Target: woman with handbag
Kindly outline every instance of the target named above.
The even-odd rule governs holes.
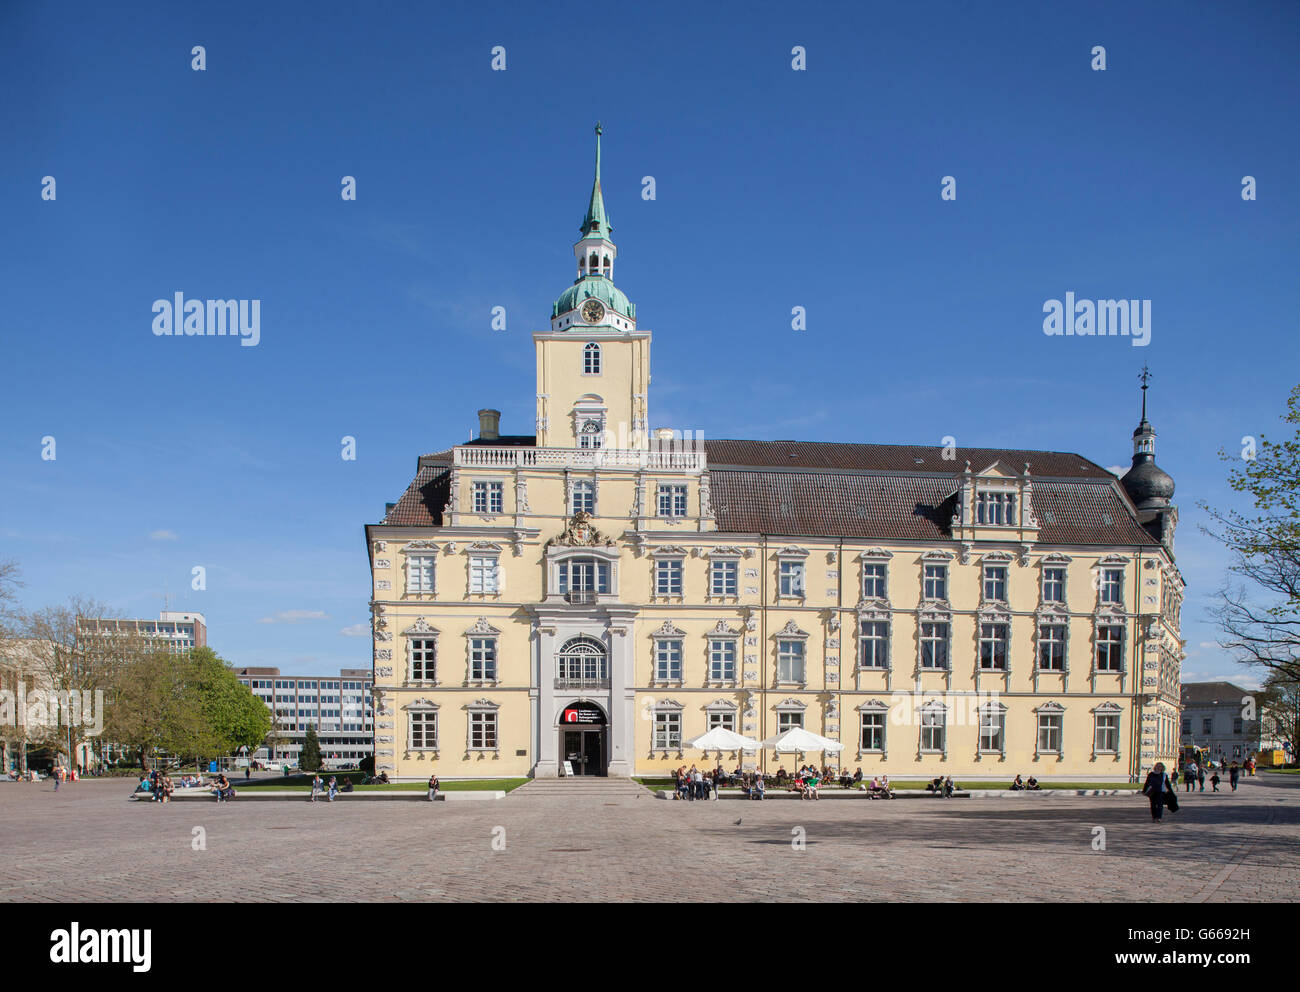
[[[1149,799],[1152,818],[1154,822],[1161,822],[1164,809],[1167,804],[1172,811],[1177,811],[1177,801],[1174,787],[1165,771],[1165,765],[1158,761],[1147,777],[1141,790]]]

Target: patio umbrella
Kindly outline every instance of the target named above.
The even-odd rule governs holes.
[[[685,746],[689,748],[710,751],[716,750],[725,751],[753,750],[758,748],[759,742],[722,727],[715,727],[704,734],[687,742]]]
[[[822,751],[839,752],[844,748],[841,743],[818,735],[801,727],[794,727],[781,734],[764,740],[761,747],[778,751]]]

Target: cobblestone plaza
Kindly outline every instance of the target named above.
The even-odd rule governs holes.
[[[448,803],[342,800],[332,804],[297,801],[176,802],[163,806],[128,803],[129,781],[82,781],[54,791],[52,785],[0,784],[1,900],[14,902],[187,901],[974,901],[1293,901],[1300,890],[1300,776],[1264,775],[1244,780],[1238,793],[1181,794],[1182,810],[1153,825],[1145,801],[1137,796],[1089,798],[1043,795],[996,799],[788,802],[673,802],[656,799],[625,780],[594,788],[575,783],[571,795],[526,786],[502,800]],[[1093,850],[1098,826],[1105,828],[1105,850]],[[799,827],[806,847],[795,850]]]

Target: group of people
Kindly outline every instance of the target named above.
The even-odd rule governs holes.
[[[315,804],[318,795],[326,795],[329,802],[333,802],[335,798],[340,792],[349,793],[354,791],[354,787],[350,778],[345,778],[341,787],[336,776],[332,775],[325,782],[318,771],[313,776],[309,801]]]
[[[717,799],[717,791],[720,784],[727,778],[720,764],[713,771],[703,771],[693,764],[689,770],[684,765],[674,772],[674,798],[688,801],[713,799]]]
[[[1037,780],[1031,775],[1026,782],[1018,773],[1010,786],[1010,791],[1040,791],[1041,787]]]
[[[1207,778],[1207,766],[1199,763],[1193,758],[1188,761],[1183,770],[1184,792],[1196,791],[1198,784],[1200,792],[1204,792]],[[1242,769],[1235,759],[1228,770],[1230,786],[1233,793],[1237,790]],[[1210,762],[1209,777],[1213,792],[1218,792],[1221,779],[1218,769]],[[1253,775],[1253,759],[1246,759],[1246,769]]]
[[[162,803],[170,802],[175,790],[175,783],[169,775],[155,768],[147,774],[142,776],[137,786],[137,792],[145,794],[149,800]],[[184,785],[189,786],[189,775],[183,781]]]
[[[954,781],[951,775],[946,777],[938,776],[926,785],[926,791],[934,793],[944,798],[949,798],[953,796],[954,792],[959,790],[960,788]]]

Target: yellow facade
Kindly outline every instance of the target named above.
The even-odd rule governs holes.
[[[636,329],[635,309],[588,273],[609,243],[602,205],[578,245],[580,289],[557,302],[550,331],[535,333],[537,424],[528,436],[499,436],[490,410],[479,440],[420,460],[416,479],[381,523],[366,527],[373,582],[377,767],[400,779],[554,775],[566,771],[655,776],[692,762],[788,770],[807,761],[903,778],[1128,780],[1177,751],[1181,578],[1172,557],[1173,509],[1140,513],[1114,477],[1078,456],[1039,452],[799,445],[656,439],[648,430],[650,332]],[[685,745],[715,722],[762,742],[793,722],[844,745],[841,753],[700,752]],[[924,535],[888,515],[891,487],[934,493]]]

